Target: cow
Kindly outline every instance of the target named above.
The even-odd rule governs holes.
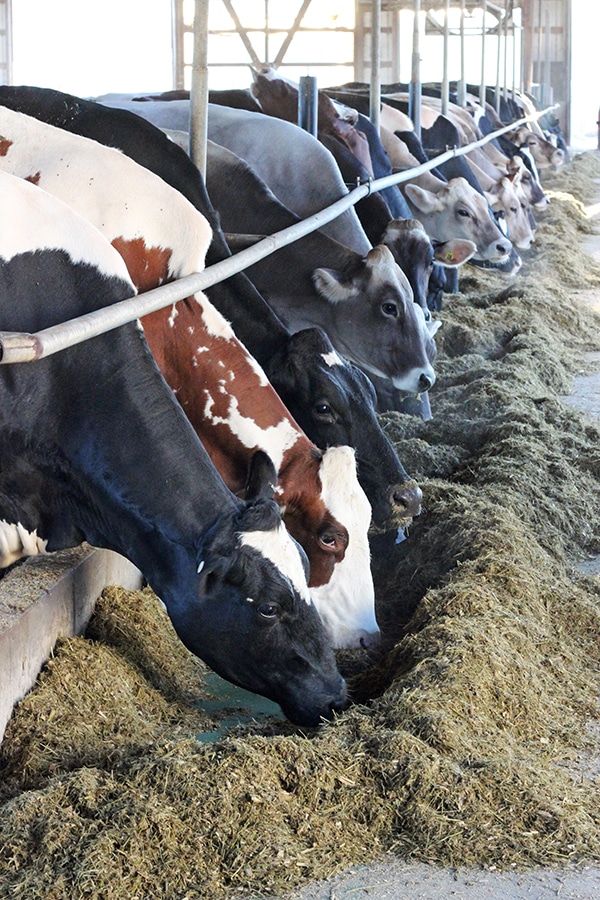
[[[284,521],[308,553],[314,600],[333,627],[331,638],[336,646],[369,644],[378,633],[374,610],[374,590],[370,571],[367,535],[370,519],[370,506],[357,480],[354,454],[336,446],[323,453],[300,431],[262,371],[206,297],[198,295],[142,318],[148,344],[165,376],[228,486],[236,492],[242,490],[251,452],[261,448],[272,457],[279,475],[277,497],[286,510]],[[0,131],[4,138],[0,169],[28,179],[64,200],[96,225],[123,256],[137,289],[148,290],[166,281],[201,270],[206,249],[206,221],[188,201],[154,175],[117,151],[6,108],[0,108]],[[151,197],[158,213],[153,214],[146,198]]]
[[[310,234],[250,267],[248,273],[253,282],[286,325],[293,331],[316,325],[326,331],[339,354],[346,357],[371,374],[389,380],[396,389],[414,394],[429,390],[436,379],[431,360],[436,354],[421,307],[414,303],[410,285],[386,246],[378,245],[364,258],[321,235]],[[225,230],[251,234],[264,232],[268,234],[293,224],[298,218],[283,206],[243,160],[209,141],[207,157],[207,185],[213,204],[218,211]],[[288,272],[294,272],[294,279],[287,278]]]
[[[208,138],[232,150],[253,165],[280,200],[302,218],[318,212],[347,194],[348,189],[331,154],[316,138],[289,122],[259,113],[208,103]],[[190,101],[135,101],[131,95],[107,94],[95,98],[96,102],[134,112],[161,128],[189,132]],[[367,253],[371,246],[354,210],[350,208],[321,228],[323,232],[359,253]]]
[[[244,273],[241,272],[205,290],[210,300],[232,325],[237,336],[262,366],[278,393],[285,392],[286,406],[309,437],[323,450],[336,445],[349,445],[355,448],[359,479],[372,507],[372,530],[394,532],[420,511],[421,491],[405,470],[377,418],[371,386],[359,368],[341,358],[334,368],[324,363],[334,349],[323,331],[312,329],[293,335],[287,330]],[[212,240],[206,255],[207,264],[213,264],[231,255],[199,171],[184,152],[148,121],[126,110],[111,108],[58,91],[40,87],[0,85],[0,104],[120,150],[180,192],[211,223]]]
[[[554,144],[538,134],[534,133],[527,125],[521,125],[513,131],[507,133],[507,138],[511,140],[518,148],[526,147],[531,153],[538,169],[547,169],[551,168],[555,169],[563,163],[565,154],[563,150],[555,146]]]
[[[474,191],[464,178],[456,178],[441,186],[435,193],[410,183],[405,184],[404,189],[405,195],[414,214],[421,221],[432,240],[443,241],[453,238],[461,238],[472,241],[476,244],[477,250],[472,259],[492,263],[502,263],[508,259],[511,249],[511,243],[504,235],[494,220],[484,197]]]
[[[292,722],[311,727],[340,711],[347,702],[346,688],[308,589],[302,556],[285,529],[273,493],[274,465],[261,452],[249,477],[248,500],[237,499],[225,486],[157,367],[138,325],[130,323],[33,363],[1,366],[0,373],[0,514],[4,565],[36,549],[50,552],[79,545],[82,541],[120,553],[138,567],[164,604],[179,637],[187,647],[227,680],[274,700]],[[58,199],[24,180],[0,172],[3,217],[0,221],[0,301],[4,331],[35,333],[131,296],[136,292],[121,256],[95,228]],[[208,224],[203,232],[206,246],[210,235]]]

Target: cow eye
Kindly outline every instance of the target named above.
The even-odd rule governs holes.
[[[331,406],[325,401],[314,404],[313,410],[316,416],[322,419],[333,420],[333,412]]]
[[[280,612],[280,608],[279,604],[275,603],[266,603],[261,603],[258,607],[258,612],[261,617],[267,620],[272,620],[278,617]]]
[[[381,309],[385,316],[397,318],[399,313],[398,309],[398,305],[393,301],[387,301],[382,304]]]
[[[458,208],[457,213],[458,215],[464,217],[470,217],[470,213],[466,209],[462,208]]]
[[[510,211],[515,214],[518,212],[517,207],[510,207]]]

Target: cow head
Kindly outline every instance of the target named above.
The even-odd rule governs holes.
[[[324,268],[315,269],[313,279],[317,292],[328,303],[334,344],[341,353],[367,371],[391,381],[396,389],[415,394],[429,390],[436,380],[431,362],[435,356],[435,345],[429,333],[423,312],[413,300],[412,290],[405,275],[395,262],[389,248],[378,244],[351,273]]]
[[[371,504],[374,528],[388,532],[408,523],[419,513],[422,496],[420,489],[407,474],[377,418],[375,391],[370,381],[360,369],[341,357],[334,349],[326,333],[318,328],[308,328],[291,335],[271,361],[267,373],[273,385],[296,420],[320,448],[347,445],[355,449],[359,480]]]
[[[330,447],[324,454],[320,472],[324,496],[336,517],[348,524],[351,538],[347,545],[343,560],[337,563],[327,584],[311,589],[311,595],[320,615],[332,645],[337,648],[352,647],[368,648],[379,642],[379,631],[375,614],[375,602],[373,578],[371,573],[368,529],[371,517],[371,507],[364,491],[356,479],[356,464],[354,450],[348,446]],[[343,493],[336,487],[341,484],[347,484],[347,488]]]
[[[564,162],[565,155],[563,150],[556,147],[552,142],[533,132],[525,125],[521,125],[513,132],[509,132],[508,136],[518,148],[527,148],[532,155],[538,168],[556,168]]]
[[[463,177],[452,179],[434,193],[413,184],[406,184],[405,193],[411,206],[432,240],[443,242],[456,238],[462,238],[474,242],[477,249],[472,259],[490,262],[504,262],[509,256],[511,249],[511,243],[503,234],[494,220],[485,197],[477,192]]]
[[[317,610],[313,604],[306,583],[307,565],[305,555],[283,526],[279,507],[273,499],[276,471],[268,456],[258,450],[248,484],[247,503],[242,503],[236,516],[220,515],[203,536],[197,550],[196,602],[167,604],[167,609],[179,636],[188,648],[202,658],[223,677],[238,685],[274,700],[293,723],[316,726],[322,717],[329,718],[346,704],[346,690]]]
[[[529,204],[523,190],[508,177],[503,177],[500,181],[494,184],[485,194],[491,207],[495,212],[502,211],[507,228],[507,232],[514,246],[520,250],[529,249],[534,239],[534,234],[531,222],[531,213]]]
[[[446,268],[456,268],[472,257],[476,251],[476,245],[471,241],[458,239],[442,242],[432,242],[420,221],[416,219],[394,219],[388,225],[380,241],[390,249],[396,262],[405,274],[411,286],[415,302],[421,306],[427,319],[431,319],[428,298],[430,291],[430,281],[436,262]]]

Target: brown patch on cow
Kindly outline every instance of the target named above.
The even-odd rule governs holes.
[[[41,177],[41,172],[39,171],[33,175],[27,176],[24,180],[29,182],[35,185],[38,185]]]
[[[0,135],[0,156],[6,156],[10,148],[14,142]]]
[[[143,238],[128,240],[122,237],[117,237],[112,240],[112,244],[122,257],[125,262],[131,278],[140,293],[159,286],[169,280],[169,265],[173,252],[171,248],[153,247],[148,247]]]

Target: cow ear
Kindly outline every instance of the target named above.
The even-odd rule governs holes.
[[[247,501],[253,501],[259,499],[273,499],[277,482],[277,472],[274,464],[269,455],[265,452],[261,450],[257,450],[251,458],[249,466],[245,490],[245,497]]]
[[[471,241],[459,239],[453,239],[442,243],[434,244],[434,257],[437,262],[444,267],[458,267],[468,260],[475,254],[477,247],[475,243]]]
[[[327,300],[332,303],[342,302],[350,299],[355,293],[354,287],[350,284],[344,282],[342,274],[333,269],[325,268],[319,268],[314,271],[312,276],[313,282],[318,293]]]
[[[404,189],[406,195],[409,200],[421,213],[428,214],[440,211],[442,207],[440,202],[436,195],[432,192],[413,184],[407,184]]]

